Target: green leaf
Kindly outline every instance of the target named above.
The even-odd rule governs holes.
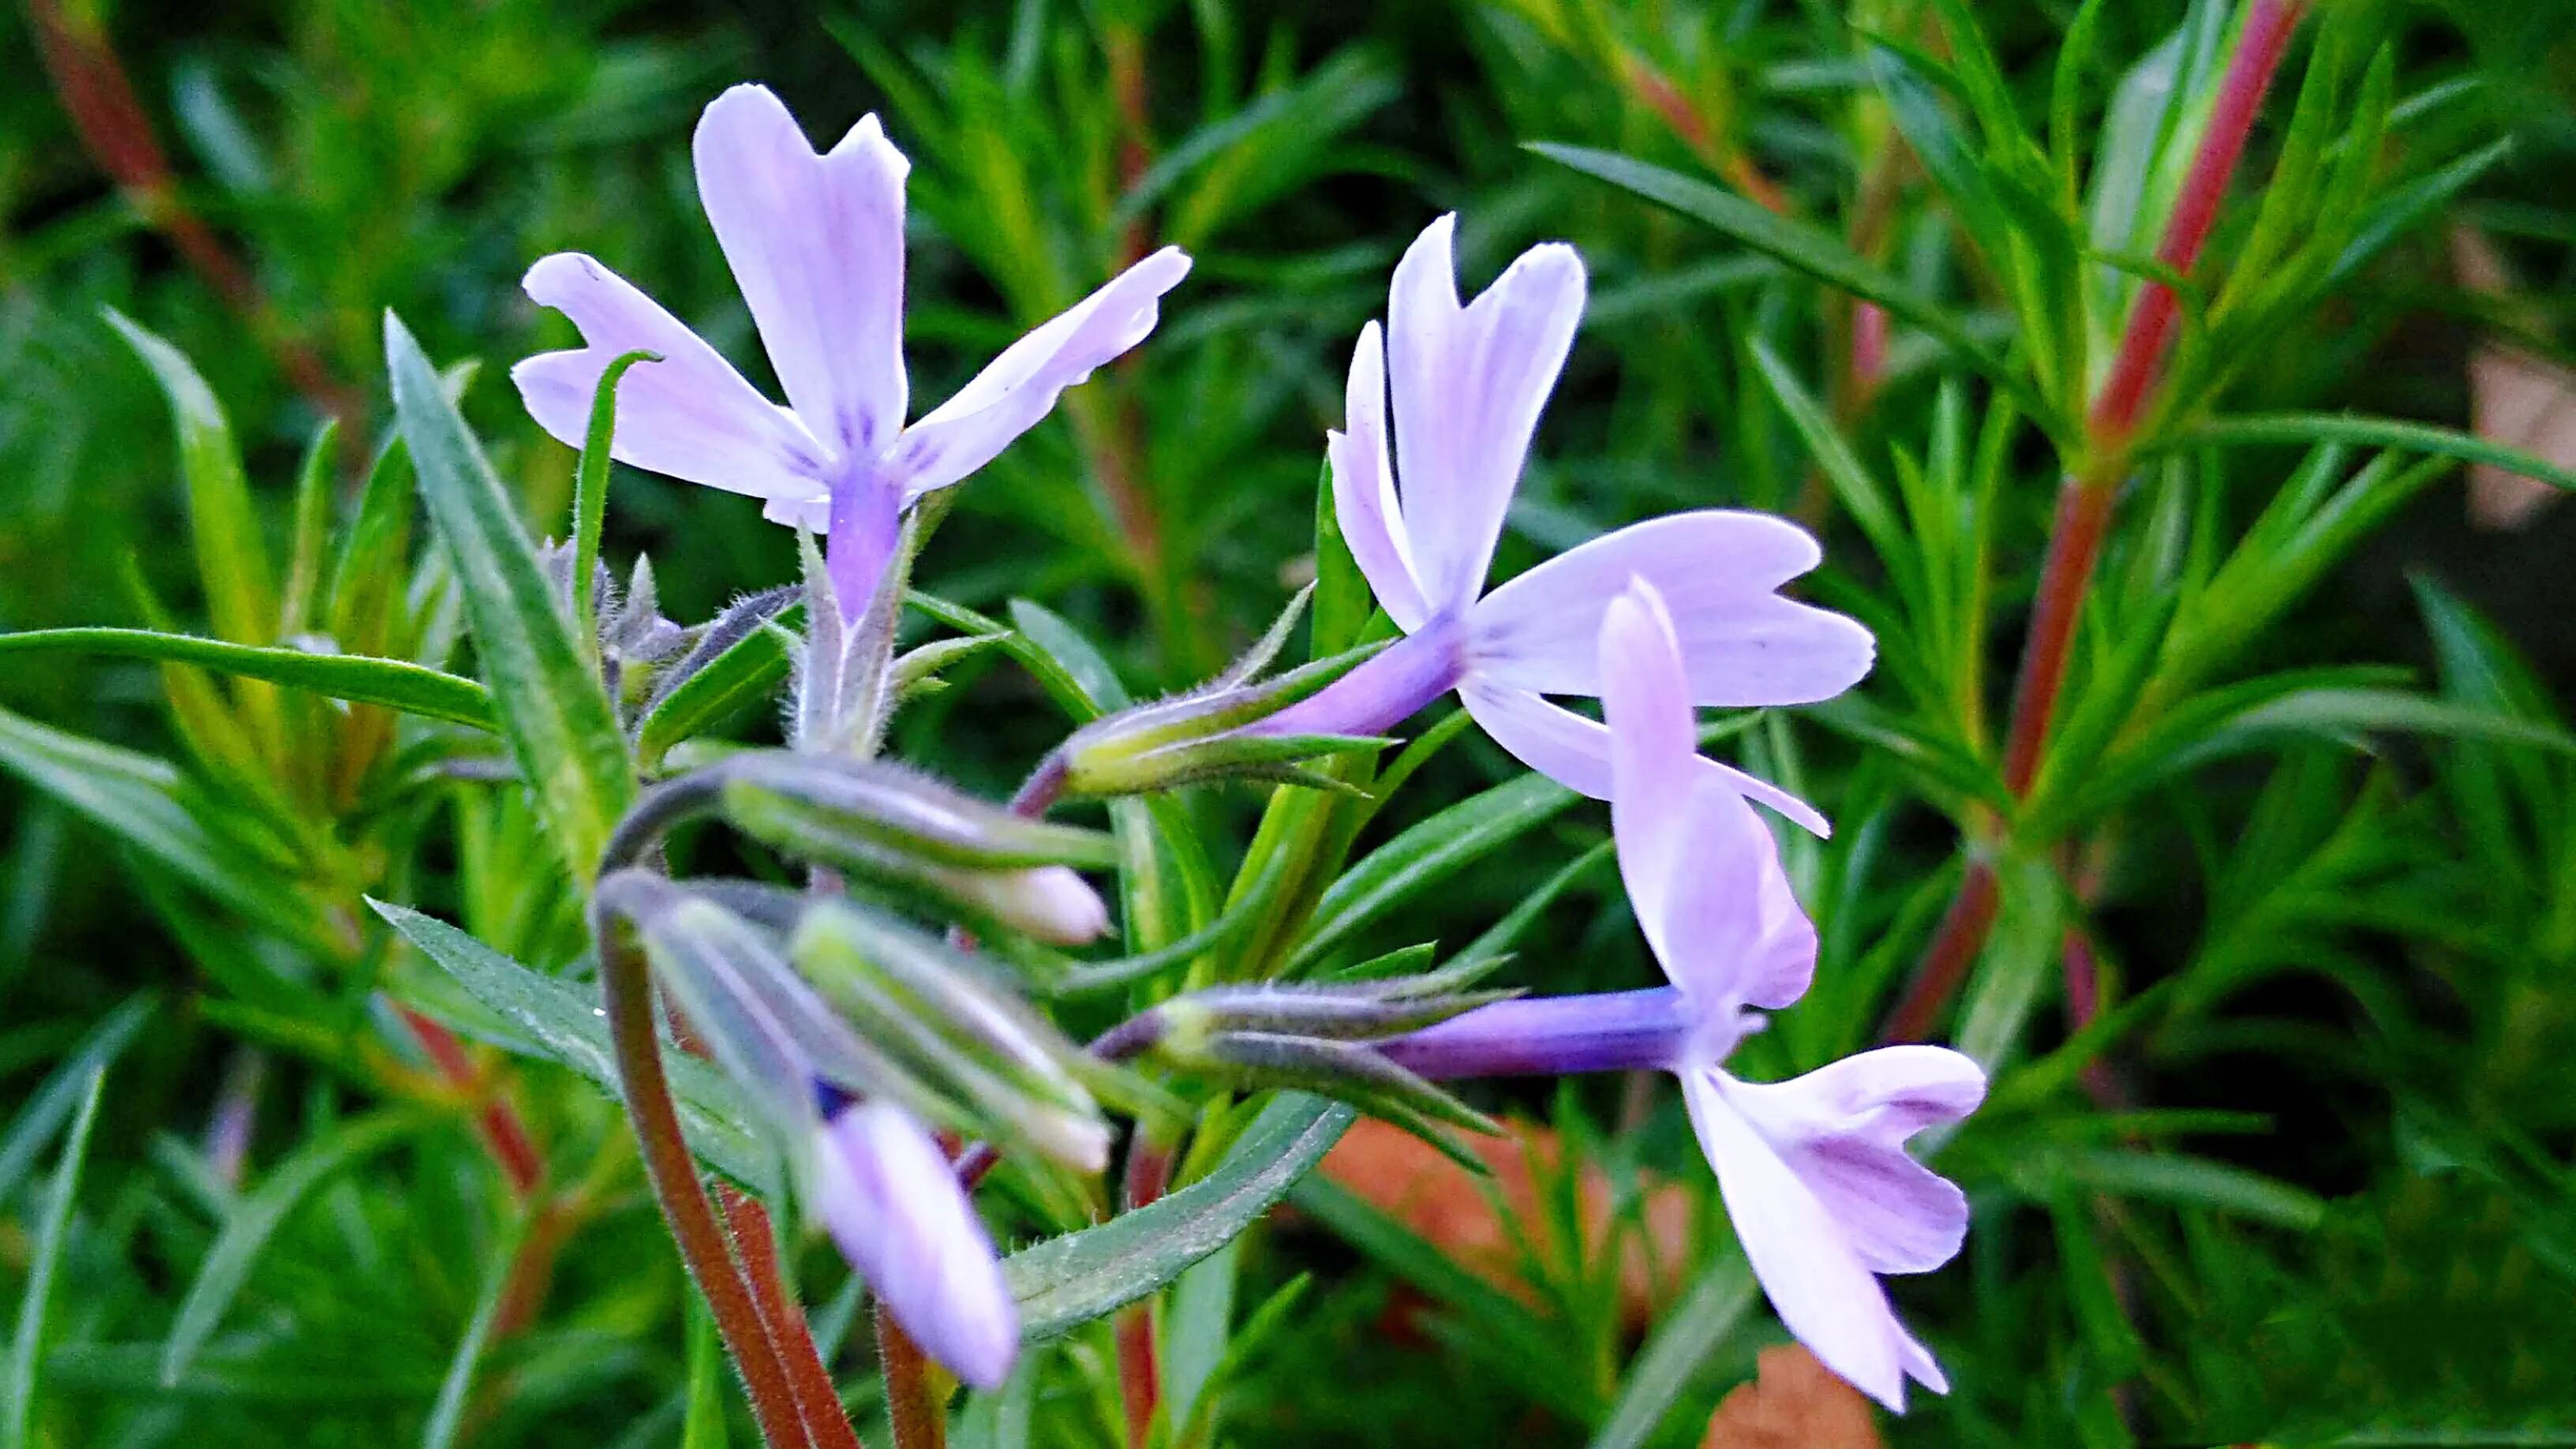
[[[182,779],[174,768],[159,759],[58,731],[0,708],[0,768],[9,769],[239,915],[302,942],[320,939],[320,917],[296,888],[216,837],[181,801]]]
[[[77,1107],[90,1077],[105,1070],[118,1056],[154,1007],[152,995],[144,993],[127,998],[88,1032],[70,1055],[28,1096],[0,1141],[0,1202],[7,1202],[46,1144]]]
[[[2048,1164],[2081,1185],[2116,1195],[2210,1209],[2297,1230],[2312,1229],[2322,1221],[2327,1207],[2323,1199],[2305,1190],[2245,1169],[2206,1159],[2174,1154],[2102,1151],[2068,1153]]]
[[[585,884],[595,876],[602,847],[635,791],[632,765],[611,702],[579,643],[501,486],[424,355],[399,320],[388,313],[385,330],[395,406],[428,511],[455,561],[476,649],[507,739],[571,872]]]
[[[110,308],[106,318],[151,369],[168,399],[178,437],[193,542],[211,620],[217,636],[239,643],[264,643],[274,639],[280,615],[275,586],[257,515],[228,420],[209,385],[177,348]]]
[[[1314,962],[1357,931],[1574,804],[1580,796],[1544,776],[1529,773],[1441,811],[1405,831],[1361,860],[1322,894],[1305,937],[1285,968],[1291,973]]]
[[[388,1110],[337,1125],[307,1140],[237,1202],[182,1300],[159,1362],[159,1384],[175,1388],[247,1280],[256,1259],[292,1210],[320,1185],[374,1153],[388,1149],[421,1128],[429,1119],[418,1111]]]
[[[371,899],[369,905],[415,947],[452,977],[474,1004],[493,1014],[500,1026],[461,1017],[455,1001],[396,989],[401,998],[465,1032],[522,1055],[556,1062],[613,1094],[619,1090],[613,1051],[594,987],[578,986],[527,967],[451,925],[401,906]],[[774,1155],[759,1134],[744,1124],[750,1119],[729,1085],[705,1061],[674,1054],[665,1064],[692,1149],[710,1166],[747,1185],[762,1188],[774,1178]]]
[[[32,1443],[31,1424],[55,1275],[68,1237],[71,1211],[103,1088],[107,1066],[103,1062],[88,1069],[82,1083],[79,1107],[36,1230],[7,1366],[5,1388],[0,1390],[0,1449],[24,1449]]]
[[[577,462],[572,526],[571,617],[586,646],[596,645],[590,622],[595,616],[594,579],[604,521],[617,387],[628,369],[639,362],[662,361],[659,354],[639,349],[622,354],[609,364],[596,384],[584,444]]]
[[[495,1321],[513,1281],[513,1273],[529,1225],[524,1215],[514,1219],[492,1245],[484,1283],[473,1312],[454,1352],[425,1427],[422,1442],[425,1449],[451,1449],[461,1433],[476,1369],[493,1332]]]
[[[416,715],[489,729],[494,727],[489,693],[481,683],[398,659],[315,653],[289,647],[246,645],[188,635],[108,627],[77,627],[0,634],[0,656],[17,653],[69,653],[182,662],[358,703],[382,705]]]
[[[713,621],[699,647],[673,667],[675,679],[648,704],[637,728],[637,755],[646,768],[656,767],[672,747],[719,724],[736,713],[770,697],[792,669],[781,627],[803,601],[792,596],[776,608],[770,607],[771,594],[742,600]]]
[[[1607,1419],[1590,1441],[1591,1449],[1635,1449],[1646,1444],[1713,1353],[1724,1343],[1757,1299],[1757,1285],[1743,1256],[1732,1252],[1705,1270],[1680,1304],[1656,1328],[1634,1360]]]
[[[1698,180],[1618,154],[1582,147],[1545,142],[1528,144],[1534,152],[1700,222],[1738,242],[1828,284],[1883,307],[1892,316],[1918,327],[2013,395],[2033,417],[2049,427],[2054,415],[2016,368],[1982,344],[1940,303],[1913,290],[1895,275],[1867,261],[1826,230],[1774,214],[1755,203]]]
[[[2576,473],[2530,453],[2446,427],[2388,418],[2316,413],[2243,414],[2208,420],[2155,443],[2156,450],[2213,445],[2351,443],[2446,456],[2473,463],[2484,463],[2563,489],[2576,490]]]
[[[1110,664],[1068,621],[1028,599],[1013,599],[1009,605],[1012,624],[1031,649],[1044,656],[1046,663],[1038,672],[1059,675],[1050,692],[1064,692],[1068,687],[1098,713],[1109,714],[1126,708],[1134,701]]]
[[[280,633],[288,636],[312,630],[330,521],[332,466],[337,454],[338,422],[326,420],[310,443],[299,470],[294,500],[291,550],[279,622]]]
[[[1317,1164],[1354,1118],[1351,1109],[1303,1094],[1283,1093],[1267,1104],[1211,1172],[1149,1205],[1092,1227],[1043,1242],[1008,1256],[1002,1265],[1021,1312],[1023,1342],[1033,1344],[1050,1340],[1161,1288],[1245,1230]]]

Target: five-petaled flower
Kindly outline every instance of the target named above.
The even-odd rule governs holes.
[[[1784,1324],[1830,1368],[1888,1406],[1902,1410],[1906,1378],[1947,1391],[1938,1363],[1899,1323],[1877,1275],[1931,1271],[1957,1254],[1969,1218],[1964,1195],[1902,1150],[1909,1136],[1966,1117],[1983,1098],[1984,1074],[1972,1059],[1943,1047],[1901,1046],[1862,1052],[1786,1082],[1748,1083],[1723,1069],[1738,1044],[1763,1024],[1759,1011],[1786,1008],[1807,992],[1817,956],[1817,934],[1795,899],[1770,832],[1743,797],[1697,755],[1692,682],[1682,637],[1653,585],[1639,579],[1606,605],[1599,637],[1602,694],[1610,741],[1611,807],[1622,877],[1650,948],[1673,986],[1667,989],[1502,1002],[1376,1046],[1390,1062],[1428,1078],[1649,1067],[1674,1072],[1742,1246]]]
[[[555,438],[579,447],[601,373],[619,356],[638,349],[660,355],[620,384],[612,454],[635,467],[766,499],[765,517],[827,533],[832,584],[846,613],[860,612],[895,547],[902,510],[919,497],[968,477],[1049,412],[1062,391],[1141,342],[1156,325],[1159,299],[1187,274],[1191,260],[1175,247],[1152,253],[1005,350],[950,400],[907,425],[908,382],[902,348],[906,160],[869,114],[827,153],[817,154],[786,107],[766,87],[737,85],[706,107],[693,141],[700,196],[791,406],[775,406],[703,340],[642,292],[587,255],[562,252],[537,261],[523,283],[531,298],[572,318],[586,345],[524,359],[512,372],[531,416]]]
[[[1599,696],[1603,677],[1594,653],[1605,606],[1633,576],[1650,580],[1672,604],[1691,701],[1733,707],[1803,704],[1837,696],[1867,673],[1875,651],[1870,633],[1852,619],[1781,597],[1777,588],[1820,562],[1815,539],[1782,518],[1737,510],[1696,510],[1654,519],[1592,540],[1484,594],[1483,586],[1540,413],[1566,359],[1585,301],[1585,268],[1571,246],[1547,243],[1523,253],[1480,297],[1462,306],[1454,282],[1452,215],[1424,230],[1394,271],[1384,343],[1374,321],[1363,329],[1348,377],[1346,430],[1327,439],[1340,531],[1384,611],[1407,636],[1322,692],[1254,727],[1264,734],[1373,736],[1454,688],[1477,723],[1516,757],[1577,791],[1606,799],[1611,783],[1609,739],[1603,725],[1547,701],[1546,695]],[[1824,818],[1788,792],[1711,760],[1697,766],[1822,835]]]

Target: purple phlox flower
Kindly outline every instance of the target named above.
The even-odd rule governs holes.
[[[1862,1052],[1783,1083],[1749,1084],[1723,1071],[1724,1059],[1761,1021],[1749,1008],[1781,1009],[1805,994],[1816,962],[1817,934],[1793,896],[1770,831],[1726,782],[1699,767],[1685,649],[1654,585],[1640,578],[1607,607],[1599,639],[1604,707],[1612,739],[1612,816],[1623,880],[1652,950],[1679,994],[1684,1028],[1670,1064],[1746,1255],[1785,1325],[1830,1368],[1892,1409],[1903,1410],[1906,1377],[1945,1393],[1947,1383],[1932,1356],[1899,1322],[1876,1275],[1930,1271],[1956,1255],[1969,1219],[1964,1194],[1902,1151],[1915,1132],[1963,1118],[1983,1099],[1985,1077],[1973,1059],[1942,1047],[1901,1046]]]
[[[975,1387],[995,1391],[1009,1375],[1019,1347],[1017,1311],[989,1236],[940,1146],[909,1114],[885,1102],[847,1104],[832,1115],[817,1141],[809,1176],[816,1209],[838,1246],[923,1351]]]
[[[1338,525],[1378,601],[1407,637],[1320,693],[1258,727],[1274,734],[1375,735],[1453,688],[1486,733],[1526,764],[1595,799],[1611,795],[1610,744],[1605,726],[1549,702],[1544,696],[1599,696],[1604,682],[1596,651],[1605,604],[1633,577],[1651,580],[1673,607],[1689,702],[1730,708],[1808,703],[1836,696],[1868,672],[1875,648],[1870,633],[1852,619],[1781,597],[1777,588],[1820,562],[1816,540],[1786,519],[1738,510],[1697,510],[1659,518],[1594,539],[1484,594],[1483,585],[1539,415],[1565,360],[1585,302],[1585,268],[1571,246],[1547,243],[1524,252],[1481,296],[1462,306],[1454,286],[1453,216],[1440,217],[1410,247],[1394,273],[1384,342],[1376,322],[1363,329],[1348,377],[1346,430],[1328,435]],[[1818,812],[1785,791],[1712,760],[1692,766],[1822,834],[1828,829]]]
[[[538,260],[524,279],[529,296],[573,319],[586,345],[524,359],[512,372],[531,415],[555,438],[579,447],[598,380],[614,358],[640,348],[662,356],[620,383],[613,456],[632,466],[765,499],[766,518],[828,533],[832,580],[845,612],[859,612],[895,546],[902,510],[919,497],[971,475],[1050,411],[1060,393],[1143,340],[1157,323],[1159,299],[1187,274],[1191,260],[1175,247],[1149,255],[1005,350],[948,402],[906,425],[908,381],[902,353],[905,160],[871,113],[827,153],[817,154],[784,104],[764,86],[736,85],[705,108],[693,145],[700,196],[790,405],[774,405],[709,345],[642,292],[587,255],[565,252]]]

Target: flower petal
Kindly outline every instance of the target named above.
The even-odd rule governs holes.
[[[1352,360],[1346,390],[1346,433],[1328,433],[1327,439],[1337,521],[1345,541],[1377,599],[1398,627],[1409,633],[1419,628],[1428,615],[1414,569],[1387,443],[1385,363],[1380,329],[1373,320],[1363,328]]]
[[[1684,1073],[1682,1083],[1692,1125],[1717,1175],[1729,1218],[1760,1283],[1782,1322],[1826,1366],[1892,1410],[1903,1412],[1907,1374],[1937,1389],[1944,1387],[1928,1352],[1905,1331],[1879,1283],[1811,1189],[1733,1103],[1733,1091],[1741,1085],[1715,1071]]]
[[[1467,605],[1479,594],[1539,416],[1562,367],[1583,308],[1586,280],[1580,257],[1564,244],[1545,244],[1526,251],[1473,303],[1461,308],[1455,291],[1454,214],[1436,219],[1408,250],[1396,269],[1390,294],[1389,341],[1399,475],[1418,577],[1431,611]]]
[[[1180,249],[1168,246],[1136,263],[1081,301],[1012,344],[953,397],[907,429],[890,465],[911,498],[955,483],[979,469],[1051,410],[1062,391],[1085,380],[1095,369],[1138,345],[1157,324],[1159,299],[1187,276],[1192,260]]]
[[[902,356],[905,158],[887,141],[876,115],[865,116],[829,154],[818,155],[782,101],[762,85],[736,85],[706,107],[694,135],[693,150],[701,200],[756,323],[778,378],[805,425],[841,459],[871,456],[893,440],[903,424],[907,385]]]
[[[1863,1261],[1876,1273],[1931,1271],[1956,1256],[1970,1216],[1965,1198],[1956,1186],[1904,1154],[1904,1139],[1931,1126],[1964,1119],[1983,1099],[1984,1073],[1971,1058],[1945,1048],[1911,1045],[1865,1051],[1784,1083],[1731,1085],[1729,1096],[1835,1217]]]
[[[772,500],[822,497],[829,456],[792,416],[768,401],[707,344],[647,296],[588,255],[562,252],[539,260],[526,275],[524,289],[538,303],[564,312],[581,330],[586,347],[525,358],[511,373],[531,416],[551,435],[576,449],[583,445],[597,382],[611,361],[632,350],[649,350],[664,359],[633,367],[619,384],[612,455],[633,467]]]
[[[1791,892],[1775,840],[1731,783],[1703,769],[1680,648],[1655,588],[1640,578],[1608,605],[1599,634],[1604,712],[1610,738],[1613,822],[1621,871],[1640,924],[1667,976],[1709,1011],[1729,1016],[1744,1003],[1776,1010],[1798,1000],[1812,980],[1817,934]]]
[[[1600,723],[1575,714],[1526,691],[1493,684],[1471,673],[1459,689],[1463,704],[1486,733],[1516,758],[1569,788],[1597,799],[1610,799],[1613,792],[1609,730]],[[1727,789],[1763,804],[1820,837],[1831,835],[1829,823],[1812,806],[1769,782],[1703,756],[1695,768],[1724,783]]]
[[[1692,703],[1736,707],[1807,703],[1838,695],[1868,673],[1875,649],[1870,633],[1847,617],[1778,596],[1778,585],[1816,566],[1821,550],[1805,531],[1784,519],[1740,510],[1700,510],[1658,518],[1593,539],[1509,581],[1476,604],[1471,617],[1479,666],[1500,682],[1546,694],[1597,695],[1601,688],[1596,646],[1602,609],[1633,577],[1652,581],[1670,610],[1686,664]]]
[[[1008,1375],[1018,1350],[1017,1314],[988,1234],[935,1142],[906,1113],[889,1103],[870,1101],[847,1107],[823,1131],[812,1154],[811,1180],[814,1205],[841,1250],[889,1311],[929,1356],[980,1389],[997,1390]]]

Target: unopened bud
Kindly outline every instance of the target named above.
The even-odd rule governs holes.
[[[1423,1029],[1514,994],[1510,992],[1406,994],[1400,982],[1377,982],[1359,986],[1267,986],[1218,988],[1171,999],[1112,1035],[1126,1033],[1148,1054],[1170,1066],[1243,1088],[1297,1088],[1335,1097],[1414,1132],[1472,1168],[1477,1161],[1446,1138],[1441,1123],[1487,1133],[1498,1130],[1488,1117],[1377,1051],[1378,1041]]]
[[[1107,907],[1070,867],[1115,865],[1115,840],[1104,833],[1032,820],[895,765],[766,750],[728,760],[721,798],[725,816],[740,830],[789,853],[858,875],[913,888],[943,901],[980,924],[997,925],[1052,944],[1073,945],[1096,939],[1108,928]]]
[[[957,1110],[901,1064],[857,1033],[796,971],[778,934],[714,896],[643,871],[625,871],[601,883],[600,899],[635,928],[655,979],[706,1052],[747,1093],[765,1118],[792,1137],[812,1127],[818,1085],[847,1093],[892,1096],[936,1117],[954,1117]]]
[[[1208,685],[1173,698],[1128,709],[1092,722],[1071,736],[1059,750],[1066,794],[1110,798],[1225,778],[1303,784],[1332,790],[1349,787],[1300,763],[1334,755],[1379,749],[1393,741],[1372,735],[1264,731],[1256,727],[1325,689],[1385,646],[1372,645],[1307,665],[1259,684],[1253,678],[1277,654],[1301,611],[1308,593],[1301,593],[1253,650]]]
[[[1073,1069],[1083,1054],[1019,998],[988,977],[982,963],[906,926],[843,903],[830,902],[809,911],[790,947],[796,968],[907,1070],[1032,1150],[1086,1171],[1105,1167],[1110,1137],[1096,1102]]]

